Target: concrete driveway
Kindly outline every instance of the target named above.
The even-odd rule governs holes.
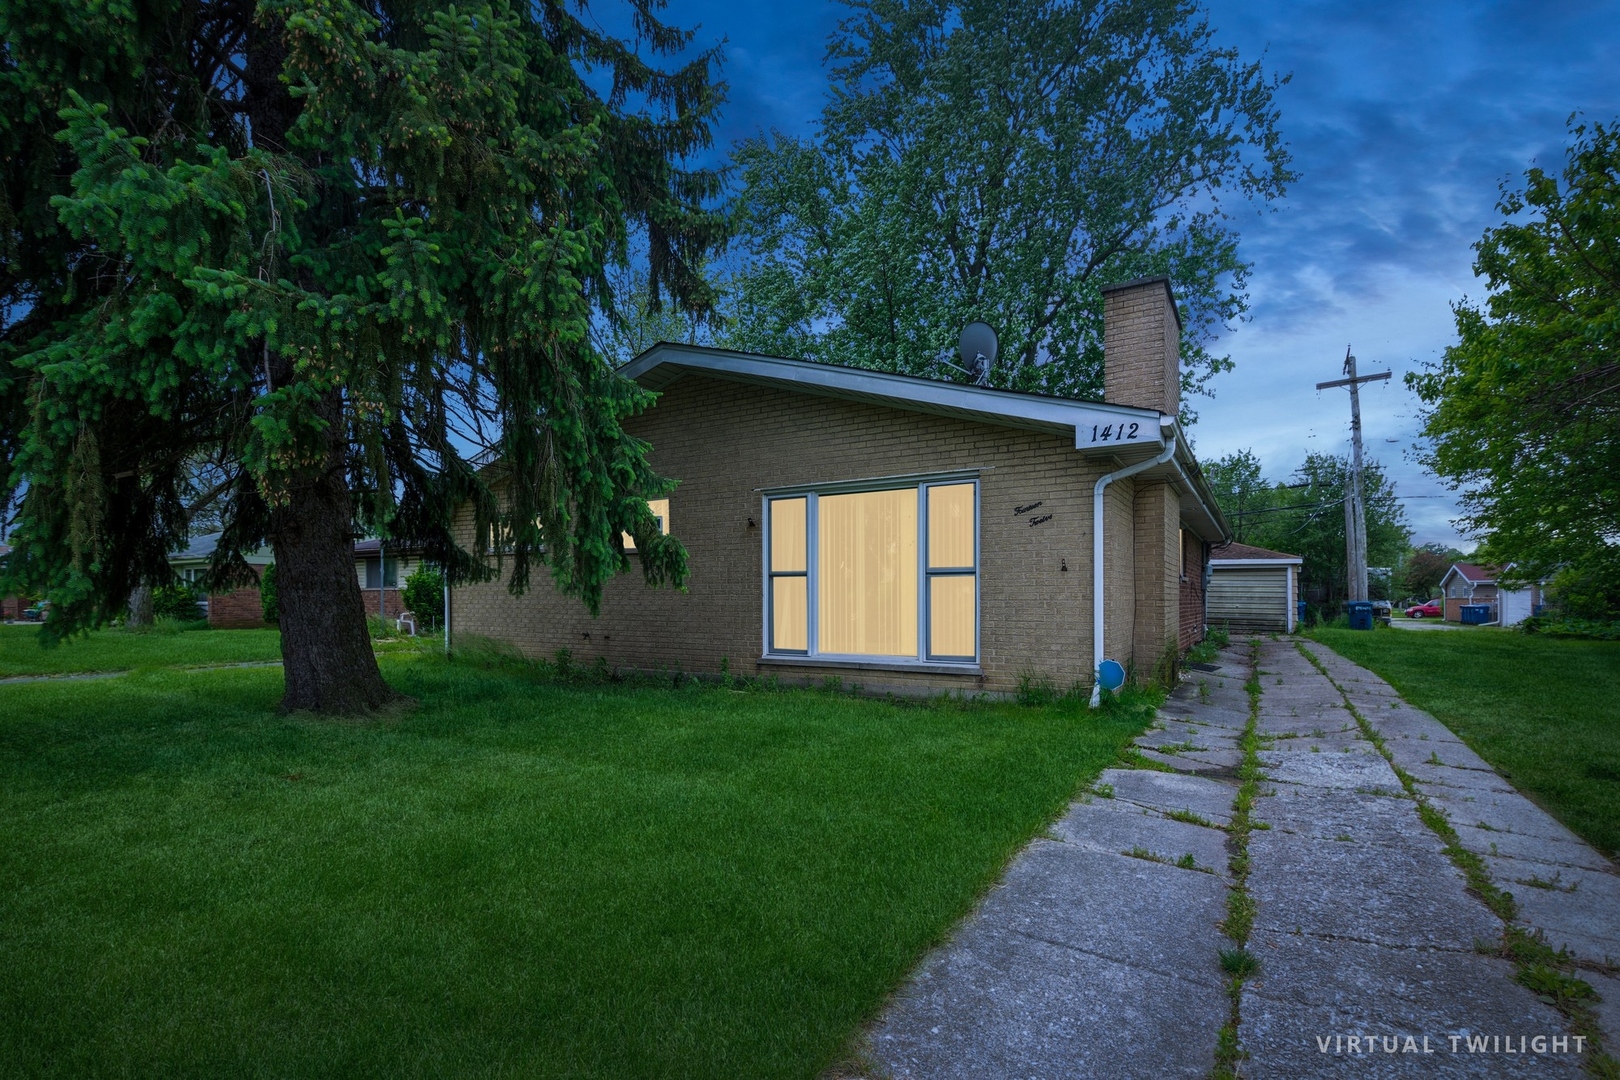
[[[1405,704],[1382,680],[1319,646],[1267,640],[1257,643],[1257,667],[1245,641],[1225,650],[1216,673],[1198,673],[1180,687],[1136,746],[1148,768],[1112,768],[1022,855],[950,941],[927,958],[870,1033],[865,1075],[913,1078],[1210,1077],[1218,1042],[1236,1033],[1236,1074],[1246,1077],[1575,1077],[1593,1040],[1519,980],[1520,970],[1500,952],[1507,926],[1469,888],[1440,835],[1419,817],[1420,804],[1445,813],[1462,846],[1485,860],[1491,875],[1520,898],[1518,924],[1571,951],[1605,999],[1595,1015],[1611,1049],[1620,1041],[1620,982],[1600,972],[1620,956],[1620,877],[1615,866],[1521,796],[1432,717]],[[1262,774],[1248,835],[1246,888],[1255,905],[1247,946],[1259,969],[1238,985],[1223,968],[1222,953],[1237,944],[1223,931],[1240,861],[1227,828],[1233,819],[1246,732]],[[1262,692],[1253,706],[1243,684],[1253,674]]]

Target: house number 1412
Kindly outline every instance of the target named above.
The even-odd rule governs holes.
[[[1111,424],[1103,426],[1094,425],[1092,441],[1096,442],[1101,441],[1133,439],[1137,436],[1139,429],[1139,423],[1133,422],[1128,425],[1120,423],[1117,429]]]

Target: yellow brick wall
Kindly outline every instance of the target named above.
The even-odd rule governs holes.
[[[1104,367],[1105,399],[1112,403],[1150,409],[1173,416],[1179,413],[1180,393],[1179,344],[1180,326],[1168,285],[1163,279],[1157,278],[1104,290],[1105,316]]]
[[[1091,491],[1105,465],[1086,462],[1063,437],[826,398],[689,374],[666,389],[657,407],[628,424],[634,434],[651,442],[654,467],[682,482],[671,498],[670,529],[689,549],[691,577],[687,593],[647,588],[636,569],[607,585],[599,618],[592,619],[579,601],[558,595],[541,570],[529,594],[514,599],[501,581],[457,588],[452,599],[452,633],[506,639],[528,655],[545,658],[565,647],[584,665],[601,656],[618,668],[715,673],[725,657],[733,674],[777,674],[784,682],[818,682],[832,674],[871,690],[1011,692],[1025,670],[1065,688],[1091,679]],[[762,488],[971,469],[980,469],[981,676],[762,665]],[[1113,484],[1107,497],[1108,655],[1130,662],[1140,554],[1132,535],[1134,483]],[[1039,502],[1040,507],[1020,515],[1014,509]],[[1051,519],[1033,527],[1029,519],[1047,515]]]

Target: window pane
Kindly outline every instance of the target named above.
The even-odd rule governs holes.
[[[658,521],[659,529],[663,535],[668,535],[670,531],[669,522],[669,498],[648,500],[649,509]],[[623,544],[626,551],[636,551],[636,546],[633,536],[628,532],[621,532]]]
[[[917,488],[821,497],[819,501],[818,647],[821,652],[894,656],[917,656]]]
[[[807,570],[806,498],[779,499],[770,501],[771,559],[770,569],[778,572]]]
[[[930,577],[930,655],[940,657],[971,657],[975,655],[976,618],[975,607],[975,575],[939,575]]]
[[[928,525],[929,565],[934,568],[974,566],[974,486],[970,484],[928,487]]]
[[[808,643],[807,620],[807,578],[802,576],[772,578],[772,639],[771,646],[773,650],[806,651]]]

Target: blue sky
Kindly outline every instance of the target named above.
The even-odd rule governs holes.
[[[1348,404],[1344,390],[1316,393],[1315,382],[1337,377],[1346,345],[1352,345],[1364,372],[1392,368],[1396,378],[1362,394],[1366,447],[1395,477],[1418,541],[1466,542],[1451,527],[1456,505],[1443,486],[1409,458],[1417,432],[1416,403],[1399,376],[1437,358],[1455,336],[1450,304],[1485,292],[1471,272],[1472,245],[1498,218],[1495,207],[1501,182],[1514,182],[1531,163],[1559,168],[1570,113],[1604,121],[1620,118],[1620,3],[1559,0],[1537,3],[1301,3],[1216,0],[1204,6],[1219,40],[1293,78],[1280,92],[1281,126],[1301,178],[1275,212],[1239,221],[1243,255],[1253,263],[1250,318],[1216,342],[1238,365],[1217,381],[1215,399],[1200,402],[1194,443],[1205,461],[1237,449],[1253,448],[1272,479],[1282,479],[1311,449],[1338,453],[1348,448]],[[665,15],[674,25],[697,26],[701,44],[724,38],[729,99],[717,136],[721,147],[765,129],[810,136],[826,95],[825,41],[846,8],[831,2],[773,4],[672,0]]]

